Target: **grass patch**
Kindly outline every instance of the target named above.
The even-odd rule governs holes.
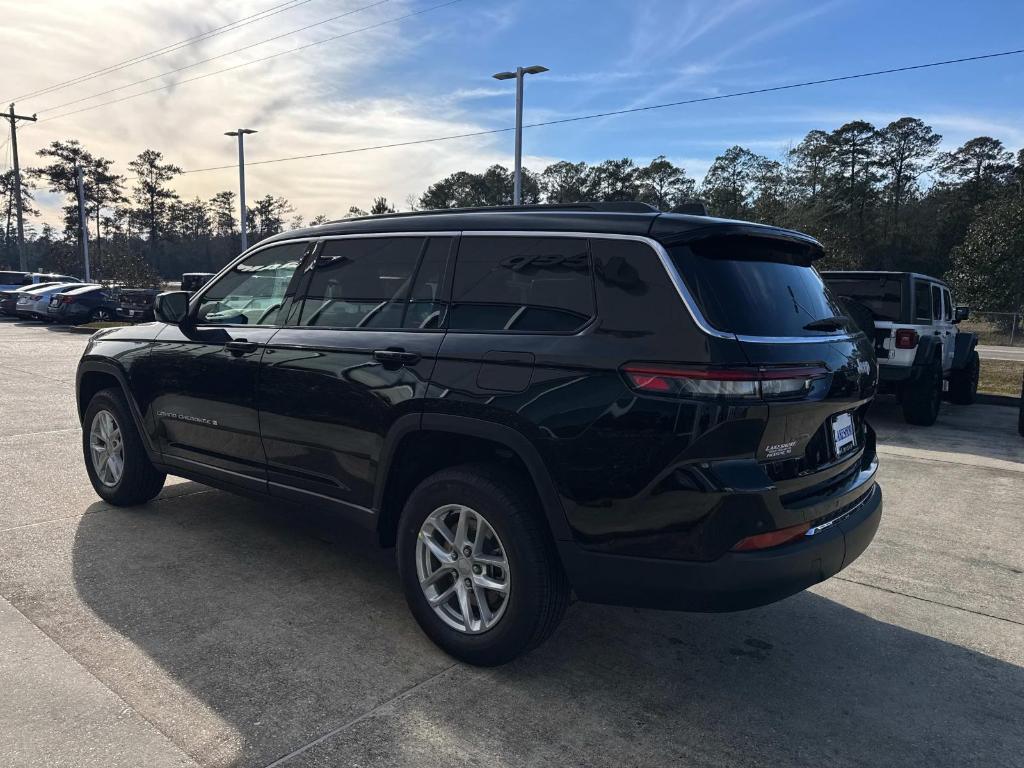
[[[111,321],[98,321],[80,325],[78,327],[97,330],[99,329],[119,327],[125,327],[131,325],[130,323]]]
[[[1021,395],[1022,377],[1024,373],[1024,361],[1015,361],[984,359],[980,360],[980,374],[978,390],[980,392],[1018,397]]]

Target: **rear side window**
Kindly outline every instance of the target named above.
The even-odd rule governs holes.
[[[13,285],[24,285],[31,284],[32,280],[30,275],[22,272],[0,272],[0,284]]]
[[[668,251],[704,316],[718,330],[750,336],[808,337],[821,336],[823,330],[855,332],[857,327],[845,317],[844,310],[831,294],[811,264],[809,251],[805,246],[772,239],[743,236],[724,236],[672,247]],[[809,323],[838,317],[839,328],[808,328]]]
[[[948,290],[943,289],[943,305],[944,319],[948,321],[953,320],[953,314],[950,295]]]
[[[833,295],[844,300],[859,303],[868,309],[876,320],[899,322],[902,316],[903,288],[903,281],[898,278],[885,276],[853,278],[825,276],[825,281]]]
[[[327,241],[317,261],[317,266],[304,302],[300,325],[340,328],[388,329],[411,328],[429,329],[439,327],[442,320],[441,286],[451,242],[450,238],[385,237],[381,238],[355,238]]]
[[[914,316],[915,322],[922,323],[930,323],[932,319],[932,297],[929,283],[922,281],[914,280],[915,308]]]
[[[943,306],[942,299],[942,291],[940,287],[936,285],[931,286],[932,295],[933,319],[938,320],[942,319]]]
[[[582,328],[594,316],[594,293],[591,263],[587,239],[573,238],[527,237],[471,237],[462,238],[455,270],[449,330],[492,332],[531,332],[572,333]]]

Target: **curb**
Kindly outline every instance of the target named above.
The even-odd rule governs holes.
[[[1003,395],[989,394],[977,392],[975,402],[981,404],[1007,406],[1015,408],[1019,407],[1021,403],[1021,397],[1016,397]]]

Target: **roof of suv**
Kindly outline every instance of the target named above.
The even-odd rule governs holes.
[[[417,232],[502,231],[578,232],[643,236],[664,239],[710,230],[725,234],[729,231],[757,234],[801,242],[820,252],[821,246],[817,241],[802,233],[754,223],[687,214],[663,213],[643,203],[623,202],[460,209],[447,209],[367,216],[330,222],[319,226],[285,232],[264,240],[260,244],[296,238],[354,234]]]
[[[906,277],[928,281],[937,283],[944,286],[949,287],[946,282],[938,278],[921,273],[878,270],[823,270],[819,273],[824,277],[832,276],[841,277]]]

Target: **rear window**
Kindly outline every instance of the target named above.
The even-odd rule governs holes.
[[[12,272],[4,271],[0,273],[0,284],[9,285],[23,285],[31,283],[31,277],[28,273],[20,272]]]
[[[884,276],[851,278],[826,276],[825,281],[832,293],[841,299],[857,302],[870,310],[876,320],[896,322],[901,321],[903,298],[903,287],[904,281],[897,277]]]
[[[799,244],[762,238],[727,236],[669,248],[670,255],[704,316],[718,330],[744,335],[763,336],[822,336],[823,330],[807,329],[807,325],[815,321],[845,316],[845,312],[829,292],[816,270],[812,267],[807,249]],[[856,327],[844,319],[842,328],[831,331],[854,331]]]

